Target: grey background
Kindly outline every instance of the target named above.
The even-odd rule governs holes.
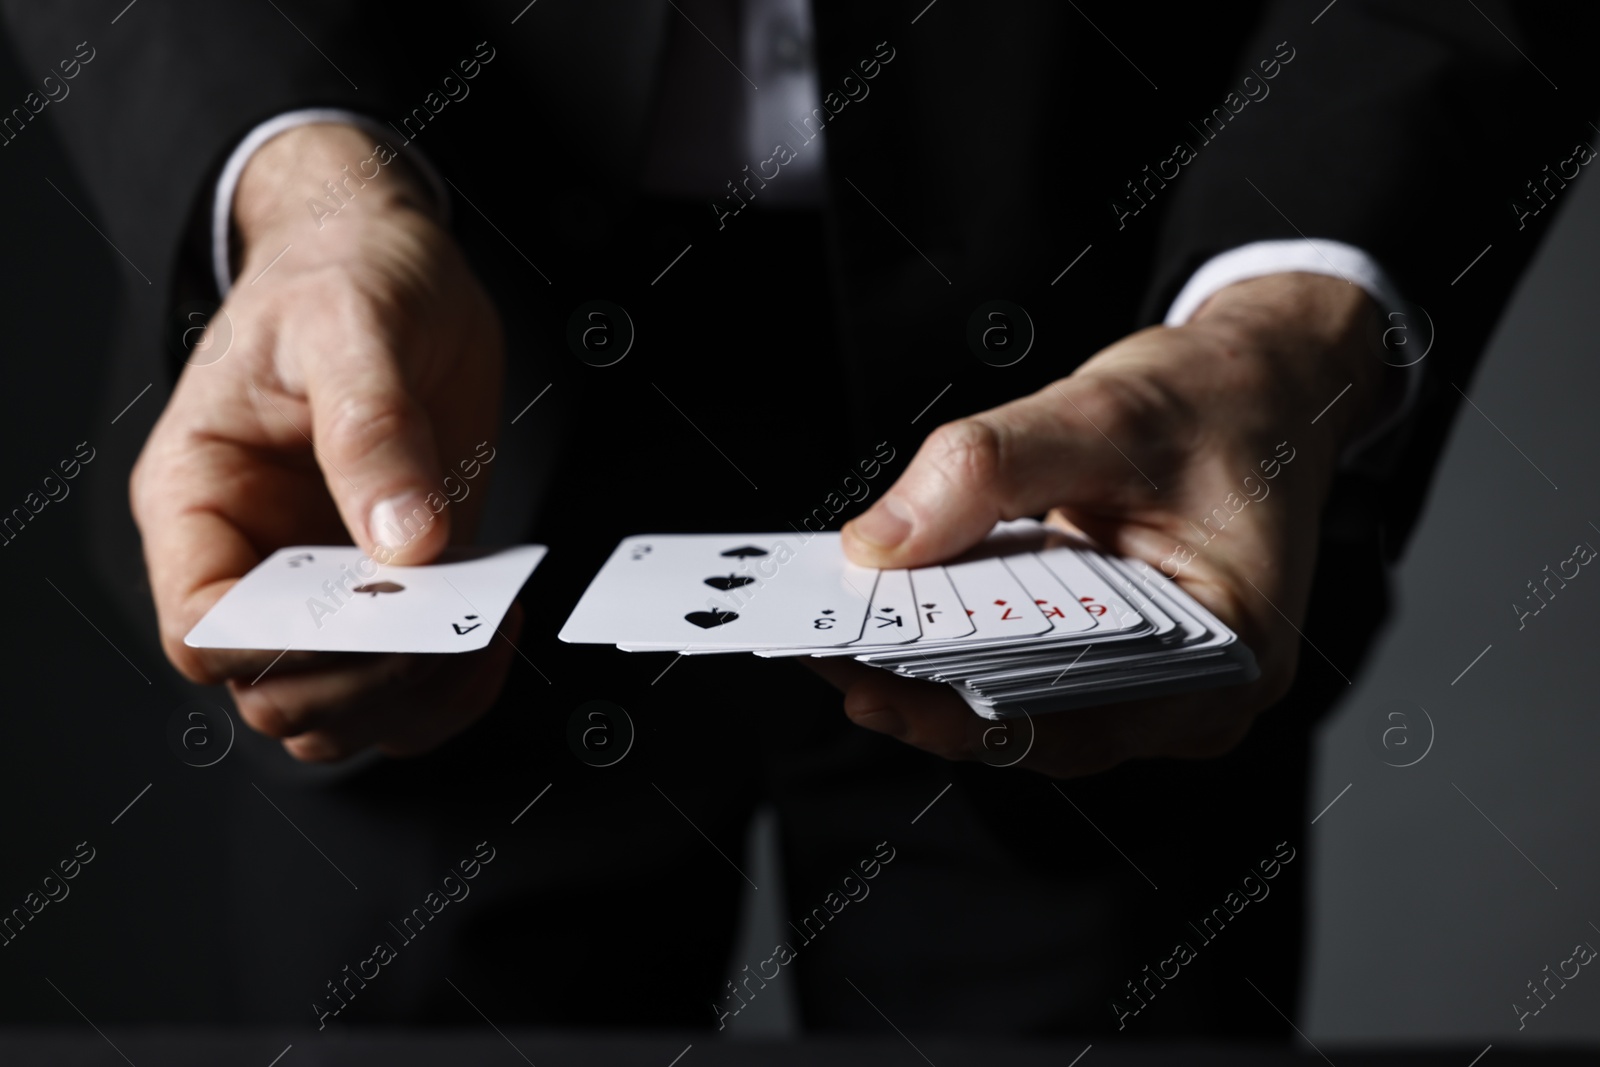
[[[1312,1041],[1467,1039],[1493,1044],[1600,1042],[1600,968],[1582,971],[1519,1031],[1513,1001],[1528,1005],[1526,983],[1557,967],[1581,940],[1600,945],[1600,645],[1600,566],[1586,568],[1520,629],[1513,601],[1537,607],[1524,584],[1554,571],[1580,541],[1600,545],[1600,508],[1591,473],[1600,455],[1600,362],[1595,359],[1600,316],[1600,186],[1582,179],[1563,192],[1557,222],[1507,311],[1474,382],[1457,382],[1477,407],[1463,405],[1419,527],[1395,576],[1398,606],[1377,653],[1321,736],[1307,849],[1315,872],[1308,991],[1296,1021]],[[728,1027],[739,1037],[793,1033],[792,992],[774,982],[774,995],[755,999]],[[740,960],[781,939],[775,898],[747,892]],[[776,885],[769,823],[753,834],[756,884]],[[1450,323],[1436,323],[1437,346],[1451,345]]]
[[[1309,840],[1315,872],[1314,947],[1304,1026],[1313,1039],[1460,1036],[1494,1041],[1600,1040],[1600,975],[1584,970],[1519,1032],[1512,1004],[1547,963],[1554,970],[1580,940],[1600,944],[1600,787],[1594,762],[1600,749],[1600,654],[1600,572],[1588,566],[1520,629],[1513,602],[1529,604],[1526,583],[1554,571],[1580,541],[1600,546],[1600,511],[1592,477],[1600,439],[1594,404],[1600,379],[1595,340],[1600,324],[1600,188],[1590,179],[1563,191],[1556,225],[1502,321],[1475,382],[1459,384],[1481,411],[1463,406],[1423,520],[1398,572],[1399,611],[1379,653],[1321,737],[1315,796],[1331,799],[1350,782],[1350,791],[1318,822]],[[1403,770],[1383,765],[1416,759],[1377,747],[1391,700],[1426,707],[1436,728],[1436,744],[1423,762]],[[1439,323],[1440,346],[1449,343],[1449,323]],[[1406,732],[1425,743],[1427,725]]]

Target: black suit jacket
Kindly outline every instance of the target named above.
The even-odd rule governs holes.
[[[1163,10],[1155,24],[1138,8],[1080,13],[1069,5],[1017,2],[932,9],[912,23],[912,6],[819,3],[814,4],[821,89],[830,92],[884,41],[896,58],[828,124],[830,224],[850,391],[863,438],[881,405],[911,413],[952,380],[962,401],[936,413],[948,417],[1030,392],[1130,329],[1155,320],[1187,275],[1210,255],[1251,240],[1321,235],[1369,250],[1440,331],[1411,438],[1388,484],[1361,486],[1391,557],[1404,541],[1457,398],[1486,335],[1551,211],[1520,230],[1510,202],[1583,137],[1593,95],[1589,69],[1572,51],[1593,16],[1582,6],[1347,1],[1313,19],[1298,2]],[[670,6],[651,0],[538,4],[513,23],[493,4],[456,4],[447,19],[401,17],[379,5],[332,0],[296,12],[194,1],[135,7],[110,25],[90,3],[5,4],[7,30],[31,67],[48,71],[86,40],[95,53],[66,98],[40,114],[67,143],[103,228],[155,284],[126,272],[119,372],[108,406],[153,380],[153,392],[129,418],[152,423],[177,368],[171,340],[189,326],[187,301],[213,297],[204,242],[210,190],[222,158],[253,124],[293,107],[339,105],[394,123],[441,98],[440,81],[485,41],[496,57],[471,84],[471,95],[437,113],[414,141],[458,187],[457,218],[479,211],[504,224],[556,284],[545,287],[516,259],[527,298],[551,323],[549,360],[571,362],[558,337],[572,306],[594,293],[636,289],[681,247],[644,243],[621,227],[635,201]],[[1038,354],[1004,373],[978,363],[964,345],[966,316],[997,295],[1024,305],[1040,330]],[[111,571],[126,577],[133,544],[118,488],[106,516]],[[1198,153],[1171,181],[1161,181],[1181,140]],[[1270,93],[1234,113],[1247,73]],[[714,239],[718,190],[707,190],[703,242]],[[1458,284],[1455,275],[1487,245],[1496,247]],[[1266,81],[1262,63],[1294,56]]]

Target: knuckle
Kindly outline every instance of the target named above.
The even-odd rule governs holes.
[[[1133,388],[1121,377],[1103,374],[1082,376],[1074,381],[1069,380],[1072,402],[1085,419],[1109,430],[1117,428],[1128,417],[1129,409],[1134,406]]]
[[[394,395],[362,395],[342,398],[333,405],[322,428],[322,445],[330,452],[346,458],[358,459],[369,455],[389,441],[409,434],[416,424],[417,416],[414,406],[408,398]]]
[[[1072,401],[1083,418],[1108,435],[1116,439],[1143,428],[1146,422],[1154,421],[1154,411],[1159,407],[1151,390],[1142,380],[1131,380],[1125,376],[1100,374],[1084,376],[1076,381],[1072,390]]]
[[[952,483],[962,486],[980,486],[993,484],[999,477],[1004,467],[1003,433],[994,423],[976,416],[941,425],[929,438],[927,448],[929,457],[937,469]]]
[[[1078,376],[1072,379],[1072,399],[1079,415],[1113,440],[1146,443],[1164,441],[1186,442],[1193,440],[1197,427],[1194,410],[1172,388],[1148,374],[1115,374],[1103,372]]]

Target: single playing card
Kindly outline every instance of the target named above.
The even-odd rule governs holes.
[[[677,534],[633,536],[622,541],[580,599],[558,636],[565,642],[612,644],[636,650],[740,650],[845,644],[860,638],[878,572],[846,561],[836,532],[803,537],[790,534]]]
[[[382,566],[354,546],[299,546],[282,548],[261,562],[228,591],[185,637],[185,645],[200,648],[410,653],[470,652],[487,646],[518,591],[545,555],[545,546],[525,545],[502,548],[448,548],[437,562],[424,566]]]

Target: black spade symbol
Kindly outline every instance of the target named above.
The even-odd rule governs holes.
[[[370,594],[375,597],[381,593],[397,593],[404,590],[405,586],[389,581],[372,582],[353,587],[353,592],[359,594]]]
[[[703,629],[709,629],[723,625],[733,621],[739,617],[738,613],[726,611],[694,611],[683,616],[687,621]]]
[[[725,577],[717,576],[705,579],[705,584],[722,591],[726,591],[744,586],[752,583],[756,580],[750,576],[736,575],[730,575]]]
[[[767,550],[754,546],[746,546],[730,549],[719,554],[724,558],[744,558],[765,556],[769,554]]]

